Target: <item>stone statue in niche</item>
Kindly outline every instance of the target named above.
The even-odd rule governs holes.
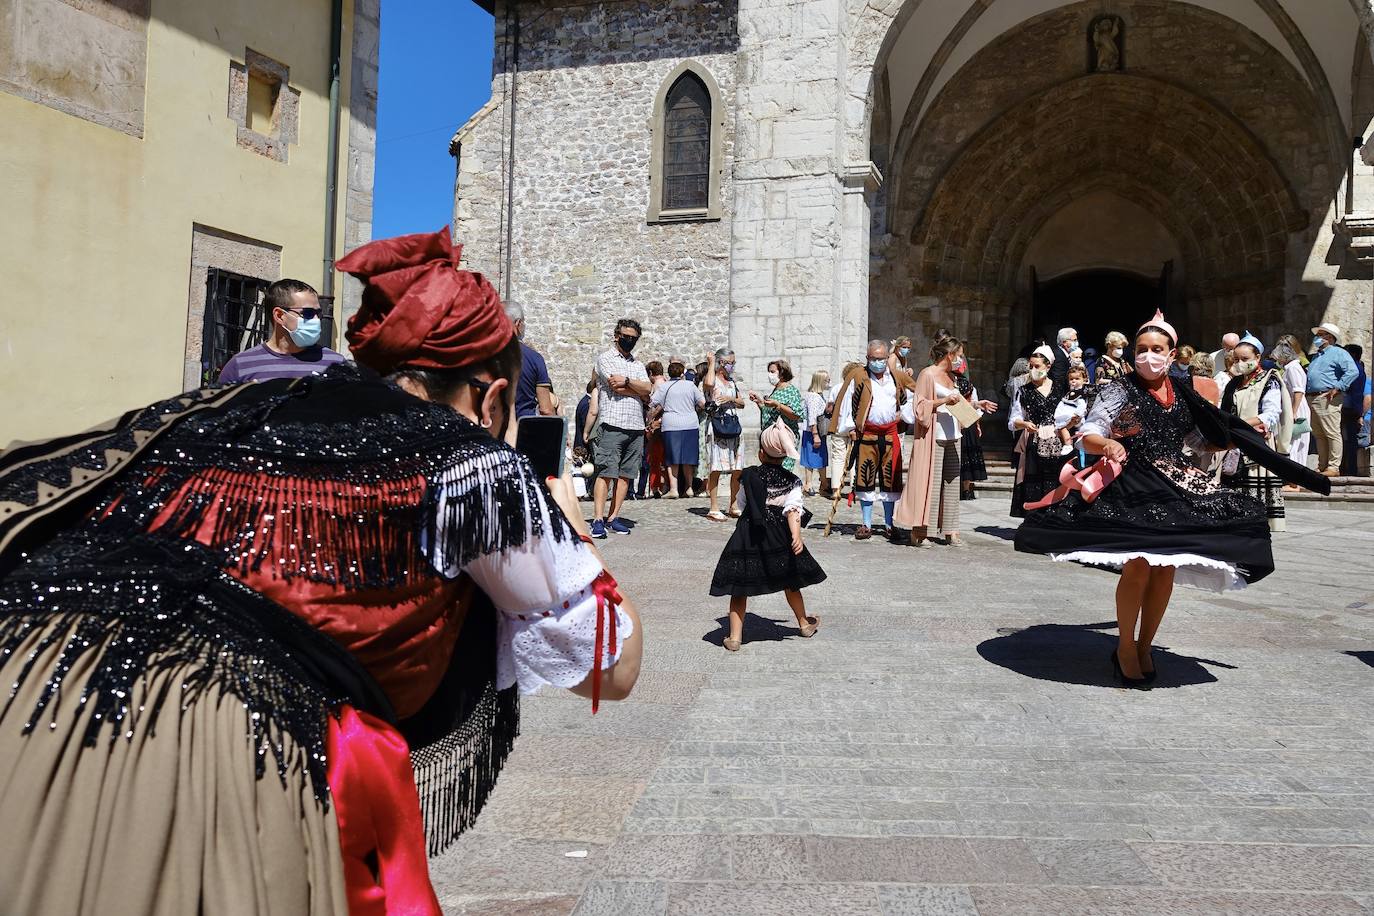
[[[1091,24],[1089,34],[1092,72],[1115,72],[1122,69],[1122,58],[1121,45],[1123,26],[1121,18],[1113,14],[1096,17]]]

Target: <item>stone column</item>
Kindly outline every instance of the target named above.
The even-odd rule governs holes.
[[[842,39],[839,0],[740,0],[738,11],[740,46],[737,92],[730,333],[743,383],[756,390],[765,389],[767,360],[782,355],[791,361],[797,381],[803,388],[811,372],[823,368],[835,371],[842,358],[840,347],[854,332],[846,329],[840,301],[845,190],[836,167],[841,128],[840,114]],[[749,411],[745,419],[757,422],[758,413]],[[854,204],[866,210],[861,194]]]
[[[843,175],[843,236],[835,296],[837,318],[834,344],[839,359],[831,371],[837,373],[845,361],[860,359],[869,338],[869,293],[872,198],[881,185],[882,177],[874,163],[867,161],[846,166]]]

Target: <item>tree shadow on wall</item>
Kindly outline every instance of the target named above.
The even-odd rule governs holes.
[[[1023,629],[1009,628],[998,629],[999,636],[979,644],[976,650],[985,660],[1027,677],[1069,684],[1105,687],[1118,686],[1110,662],[1110,654],[1117,645],[1115,633],[1100,632],[1116,629],[1114,621],[1082,625],[1042,624]],[[1153,654],[1158,679],[1151,685],[1157,689],[1214,683],[1218,679],[1203,665],[1231,669],[1237,667],[1214,660],[1179,655],[1157,645]]]

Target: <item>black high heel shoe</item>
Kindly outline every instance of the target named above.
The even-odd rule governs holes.
[[[1118,655],[1117,650],[1113,648],[1110,658],[1115,676],[1123,686],[1134,689],[1146,689],[1149,680],[1147,677],[1135,678],[1127,677],[1123,672]]]

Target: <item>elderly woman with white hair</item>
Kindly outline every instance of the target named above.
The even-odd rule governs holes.
[[[1125,358],[1125,351],[1129,342],[1124,334],[1118,331],[1110,331],[1105,338],[1105,347],[1102,356],[1097,363],[1094,383],[1099,386],[1125,378],[1133,371],[1130,361]]]

